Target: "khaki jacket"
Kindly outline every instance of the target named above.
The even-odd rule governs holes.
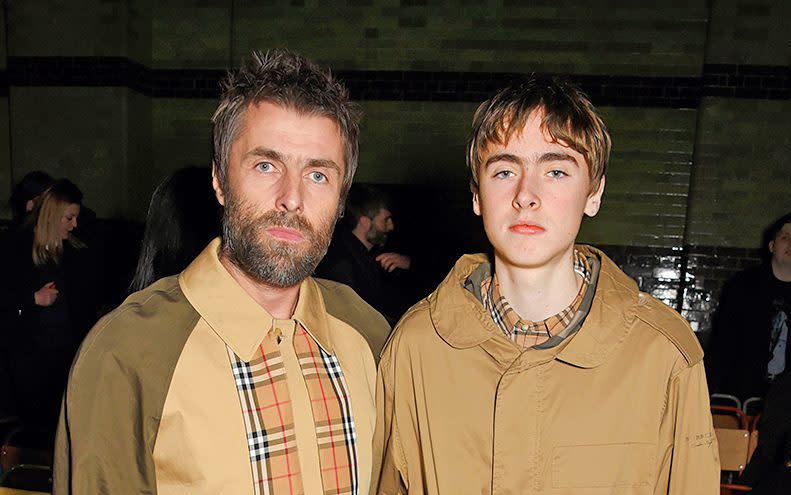
[[[84,342],[73,365],[61,415],[55,451],[54,494],[118,494],[201,495],[254,493],[250,451],[236,381],[229,362],[229,348],[241,359],[249,362],[268,331],[285,328],[281,347],[293,408],[299,466],[306,494],[322,492],[316,428],[301,371],[290,363],[297,364],[292,337],[295,322],[301,323],[320,346],[337,357],[351,397],[361,492],[368,491],[375,415],[375,364],[367,343],[357,330],[371,327],[386,332],[387,322],[349,288],[333,282],[309,278],[303,281],[294,314],[290,320],[276,320],[247,295],[218,261],[219,240],[213,241],[179,277],[168,277],[129,297],[121,306],[98,322]]]
[[[600,259],[601,267],[591,308],[579,331],[554,348],[522,351],[502,334],[480,302],[462,284],[486,258],[482,255],[464,256],[434,293],[411,309],[400,322],[382,354],[377,385],[377,428],[374,438],[374,470],[371,494],[530,494],[575,495],[632,494],[715,495],[719,493],[719,461],[710,412],[701,349],[690,327],[679,315],[649,295],[639,292],[636,284],[599,251],[579,245],[581,252]]]

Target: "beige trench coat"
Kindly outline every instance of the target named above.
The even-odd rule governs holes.
[[[529,494],[576,495],[631,494],[714,495],[719,494],[719,460],[710,412],[701,349],[691,329],[679,315],[655,299],[639,291],[636,284],[599,251],[579,245],[582,251],[601,260],[601,268],[591,309],[579,332],[552,349],[521,351],[501,333],[477,299],[461,285],[485,258],[481,255],[462,257],[438,289],[404,316],[382,354],[377,387],[377,428],[374,438],[373,494]]]

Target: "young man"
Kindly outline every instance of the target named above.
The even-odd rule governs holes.
[[[358,116],[342,85],[303,57],[275,50],[264,55],[255,52],[252,62],[228,77],[214,118],[213,186],[223,208],[223,238],[214,240],[178,277],[168,277],[129,297],[121,306],[99,322],[86,339],[73,366],[61,416],[55,463],[55,493],[262,494],[365,493],[369,487],[374,416],[374,362],[367,344],[355,327],[386,326],[386,322],[348,288],[308,277],[325,252],[356,168]]]
[[[468,157],[475,214],[479,214],[494,251],[493,260],[483,255],[463,256],[437,290],[405,314],[383,352],[379,370],[373,494],[559,494],[608,493],[711,495],[719,493],[719,466],[700,348],[691,329],[679,315],[643,292],[600,251],[574,243],[583,215],[595,216],[600,206],[611,140],[591,103],[578,89],[566,83],[535,78],[505,90],[480,106],[474,117]]]

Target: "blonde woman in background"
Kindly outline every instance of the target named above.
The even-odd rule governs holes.
[[[18,415],[23,425],[28,443],[49,446],[53,440],[59,407],[71,360],[82,337],[94,322],[96,311],[95,283],[86,246],[74,235],[81,209],[82,191],[68,179],[56,180],[39,198],[26,226],[10,236],[3,247],[0,261],[4,266],[0,280],[0,312],[2,316],[1,337],[9,343],[9,367]]]

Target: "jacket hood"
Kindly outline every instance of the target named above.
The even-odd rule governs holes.
[[[558,346],[556,358],[582,368],[592,368],[604,363],[626,338],[636,316],[636,309],[643,299],[636,283],[623,272],[601,251],[590,246],[579,245],[575,246],[583,255],[597,259],[600,263],[600,272],[594,288],[595,292],[593,303],[579,331]],[[486,254],[462,255],[446,278],[433,293],[428,296],[429,312],[432,323],[439,336],[452,347],[464,349],[482,345],[499,361],[511,361],[520,352],[504,339],[494,338],[502,334],[481,303],[464,286],[466,279],[483,263],[489,261]]]

